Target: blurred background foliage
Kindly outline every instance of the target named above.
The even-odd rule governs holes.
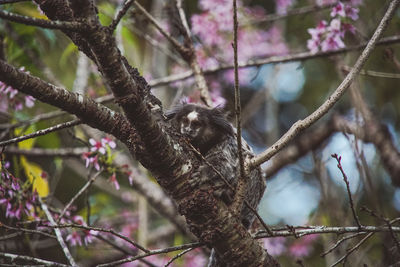
[[[354,225],[342,176],[330,154],[336,153],[342,156],[342,166],[348,177],[356,208],[366,206],[390,218],[396,217],[400,209],[400,190],[393,186],[373,145],[363,143],[350,135],[335,133],[317,149],[309,152],[296,162],[285,167],[271,177],[267,175],[267,190],[259,208],[260,215],[272,226],[303,225],[347,226]],[[337,87],[346,75],[342,67],[353,65],[360,52],[353,51],[328,57],[322,57],[294,62],[253,67],[241,72],[241,88],[245,138],[258,154],[269,146],[288,130],[293,123],[314,111]],[[126,175],[118,175],[121,191],[116,191],[107,174],[101,177],[102,181],[77,200],[71,213],[87,217],[89,206],[91,224],[112,228],[154,248],[179,244],[190,239],[175,229],[158,238],[151,235],[155,230],[170,227],[170,222],[161,216],[130,186]],[[0,20],[0,33],[3,37],[6,60],[16,66],[23,67],[32,74],[69,90],[74,90],[74,84],[80,71],[78,63],[82,56],[75,45],[59,31],[46,29]],[[135,68],[149,81],[188,70],[168,43],[138,12],[132,9],[122,20],[115,33],[122,53]],[[29,162],[47,173],[51,203],[59,208],[66,204],[85,183],[93,169],[86,169],[84,160],[77,157],[27,157]],[[339,239],[334,235],[264,240],[265,245],[283,266],[293,266],[298,258],[307,266],[326,266],[355,244],[351,240],[324,258],[319,256]],[[399,79],[375,77],[360,75],[354,84],[361,92],[377,120],[386,124],[398,149],[400,102]],[[330,8],[310,14],[289,16],[285,19],[272,22],[251,23],[248,27],[264,33],[275,26],[287,50],[284,54],[307,51],[308,29],[315,27],[320,20],[329,20]],[[360,7],[359,18],[355,23],[357,34],[344,36],[346,47],[368,41],[390,1],[364,0]],[[89,146],[87,142],[90,137],[102,135],[92,129],[76,127],[36,138],[32,146],[47,149]],[[383,266],[393,244],[389,234],[377,234],[348,259],[352,266]],[[166,110],[183,98],[195,101],[198,96],[191,79],[152,88],[153,93],[160,98]],[[391,73],[400,73],[396,60],[400,51],[398,44],[387,46],[378,46],[363,69]],[[89,266],[97,262],[118,258],[119,254],[107,254],[111,245],[96,242],[85,246],[74,247],[77,258]],[[228,78],[229,72],[220,71],[206,77],[211,87],[223,100],[227,112],[233,113],[233,86]],[[99,97],[110,93],[93,63],[86,62],[87,83],[82,92],[91,97]],[[351,120],[359,118],[348,92],[323,119],[311,128],[323,127],[335,112]],[[57,109],[37,101],[34,107],[7,111],[11,117],[1,123],[15,123]],[[45,18],[35,4],[28,2],[0,6],[4,10],[38,18]],[[138,1],[167,27],[170,20],[163,1]],[[32,240],[41,244],[33,250],[38,254],[57,261],[64,261],[60,248],[54,248],[55,242]],[[101,22],[105,25],[111,23],[120,1],[99,1],[97,3]],[[175,266],[199,266],[205,261],[204,250],[197,250],[174,262]],[[29,127],[16,128],[24,134],[62,122],[71,116],[65,115],[36,123]],[[277,1],[243,1],[243,6],[261,9],[267,14],[275,13]],[[19,155],[7,155],[6,159],[12,163],[11,172],[23,179],[25,166]],[[184,1],[184,7],[188,18],[203,12],[197,1]],[[399,33],[400,13],[399,9],[384,36],[391,36]],[[362,224],[380,225],[382,222],[364,212],[358,212]],[[314,4],[312,0],[294,0],[288,10]],[[223,63],[221,51],[210,50],[207,55]],[[114,153],[126,153],[125,148],[118,144]],[[165,257],[149,260],[158,266]],[[140,174],[149,177],[148,183],[155,182],[144,169]],[[206,46],[199,37],[194,37],[195,44]],[[29,252],[33,251],[24,240],[22,247]],[[1,243],[0,248],[5,250],[13,248]],[[12,222],[0,214],[1,221]],[[268,51],[267,56],[274,55],[274,51]],[[239,47],[239,55],[246,46]],[[267,57],[255,56],[248,60]],[[117,105],[107,104],[117,110]],[[224,39],[227,44],[233,41]]]

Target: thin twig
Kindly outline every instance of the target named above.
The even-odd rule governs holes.
[[[200,98],[207,106],[212,107],[212,101],[210,96],[208,87],[202,70],[198,61],[192,39],[191,38],[191,34],[185,13],[182,7],[182,0],[176,0],[176,4],[180,18],[180,21],[184,29],[184,35],[186,47],[185,53],[181,55],[187,60],[191,67],[193,71],[195,79],[196,84],[200,92]]]
[[[21,136],[14,138],[1,142],[0,141],[0,146],[5,146],[14,143],[16,143],[29,139],[39,136],[45,135],[55,131],[75,126],[80,124],[83,122],[79,119],[74,120],[56,125],[42,130],[37,131],[33,133]]]
[[[65,148],[54,149],[32,148],[28,150],[29,149],[20,149],[16,147],[12,147],[10,146],[5,149],[5,154],[20,155],[39,157],[72,157],[76,158],[77,157],[81,157],[83,153],[90,151],[87,147]]]
[[[348,256],[362,245],[367,239],[371,237],[374,233],[369,233],[352,248],[346,252],[347,253],[338,260],[329,267],[333,267],[337,265],[343,261],[347,259]]]
[[[173,45],[175,49],[177,49],[182,55],[182,53],[186,53],[185,47],[182,45],[173,37],[166,31],[164,30],[160,24],[160,23],[157,22],[151,14],[146,11],[146,9],[137,2],[133,2],[134,6],[148,19],[161,34]]]
[[[342,167],[341,162],[341,156],[339,156],[336,154],[332,154],[331,157],[335,158],[338,164],[337,165],[338,169],[341,171],[343,178],[344,182],[345,182],[349,198],[350,206],[352,211],[353,217],[356,223],[361,230],[362,226],[356,213],[354,206],[354,204],[351,193],[350,188],[349,182],[347,176]]]
[[[136,0],[126,0],[123,5],[123,6],[119,11],[116,16],[108,27],[109,27],[110,30],[114,31],[117,26],[122,18],[126,13],[130,7],[134,2]]]
[[[252,24],[256,23],[273,22],[273,21],[285,19],[291,16],[298,15],[302,15],[319,11],[331,8],[337,4],[337,2],[328,4],[320,5],[311,5],[298,8],[289,10],[286,13],[282,14],[270,14],[260,19],[255,20],[250,22]]]
[[[360,70],[359,74],[362,75],[374,77],[384,78],[395,79],[400,79],[400,74],[396,73],[379,72],[375,71],[367,70]],[[347,66],[342,66],[342,68],[341,68],[343,71],[347,72],[351,71],[351,67]]]
[[[141,250],[145,252],[149,252],[149,250],[148,250],[137,243],[126,237],[127,236],[122,235],[111,229],[107,229],[103,228],[95,227],[88,226],[76,224],[60,224],[58,225],[53,225],[49,226],[45,225],[42,225],[42,227],[49,227],[57,229],[58,228],[70,228],[70,227],[74,228],[78,228],[87,230],[91,230],[100,232],[104,232],[109,233],[118,237],[122,239]]]
[[[305,129],[309,127],[327,113],[346,91],[351,84],[374,49],[378,40],[379,40],[394,14],[400,2],[400,0],[393,0],[390,4],[386,12],[373,35],[365,48],[357,60],[353,68],[334,92],[318,109],[304,119],[300,120],[293,124],[291,128],[276,142],[272,146],[250,161],[250,167],[254,168],[258,166],[262,163],[268,160],[277,153],[291,141],[296,136]]]
[[[35,18],[21,15],[6,11],[7,10],[0,10],[0,18],[15,22],[20,23],[27,25],[40,27],[43,28],[54,29],[74,31],[83,31],[87,30],[89,26],[88,24],[74,21],[53,21],[42,19]]]
[[[5,223],[1,223],[0,226],[0,228],[3,227],[9,230],[19,231],[32,234],[38,234],[43,235],[47,237],[54,238],[56,238],[57,237],[53,235],[48,233],[37,230],[28,229],[16,227],[9,226],[4,224]]]
[[[248,185],[247,174],[245,170],[243,154],[242,142],[241,125],[241,113],[240,92],[239,85],[238,62],[238,45],[237,34],[238,30],[237,7],[237,1],[233,0],[233,44],[232,44],[234,52],[234,75],[235,79],[234,83],[235,103],[235,111],[237,134],[237,146],[238,150],[239,162],[240,173],[236,187],[234,198],[232,205],[232,209],[234,214],[240,214],[245,196],[246,190]]]
[[[390,234],[391,234],[392,238],[393,239],[398,250],[399,252],[400,250],[400,245],[399,241],[396,236],[393,230],[392,225],[394,222],[394,220],[391,221],[387,218],[380,214],[378,214],[364,206],[360,209],[363,211],[365,211],[367,212],[373,216],[385,222],[386,225],[388,226]]]
[[[65,213],[77,198],[84,193],[95,180],[101,173],[103,171],[98,171],[100,172],[95,173],[88,181],[78,192],[76,195],[75,194],[61,212],[57,221],[57,223],[59,223]]]
[[[292,236],[296,235],[299,238],[307,235],[320,234],[334,234],[357,233],[365,233],[386,232],[390,232],[390,229],[386,226],[365,226],[361,229],[357,226],[338,227],[318,226],[300,226],[296,227],[292,227],[289,231],[287,228],[283,229],[278,229],[271,228],[271,235],[265,231],[259,231],[255,236],[256,239],[265,238],[276,237],[281,236],[285,237],[286,236]],[[400,227],[392,227],[393,232],[400,233]]]
[[[239,62],[237,67],[241,68],[256,67],[268,64],[285,63],[289,62],[302,61],[308,60],[316,58],[327,57],[345,53],[353,51],[360,50],[366,47],[367,42],[356,45],[346,47],[341,49],[330,51],[321,52],[314,53],[309,51],[286,55],[280,56],[274,56],[263,59],[254,60],[250,60],[245,62]],[[189,70],[188,71],[152,80],[149,84],[153,87],[161,86],[175,82],[185,80],[193,76],[193,71]],[[398,43],[400,42],[400,35],[394,35],[388,37],[382,38],[381,41],[377,42],[376,45],[388,45]],[[213,68],[207,69],[202,72],[206,75],[214,74],[223,71],[232,69],[235,67],[232,65],[223,65]]]
[[[330,253],[335,249],[342,243],[347,240],[357,237],[361,235],[365,235],[367,233],[362,232],[361,233],[357,233],[346,236],[337,241],[330,249],[322,253],[320,256],[323,257]]]
[[[181,257],[185,254],[195,249],[196,248],[191,247],[193,248],[189,248],[181,252],[170,259],[167,263],[167,264],[164,265],[164,267],[168,267],[172,262]]]
[[[115,261],[109,263],[103,264],[98,265],[97,267],[109,267],[119,265],[127,262],[131,262],[152,255],[167,253],[179,250],[184,250],[190,248],[195,248],[203,246],[204,244],[198,242],[196,243],[191,243],[162,249],[158,249],[150,251],[147,253],[132,257],[129,257],[121,260]]]
[[[54,231],[56,235],[58,241],[69,263],[73,266],[77,266],[77,265],[70,252],[68,248],[63,239],[60,229],[55,228]],[[51,225],[51,226],[55,226],[57,225],[49,210],[47,206],[42,200],[39,196],[39,202],[40,200],[41,207],[45,214]]]
[[[46,113],[40,114],[28,120],[21,121],[13,124],[0,124],[0,129],[15,129],[15,128],[23,126],[28,125],[41,121],[56,118],[65,115],[71,115],[70,113],[60,110],[55,110],[57,111],[53,111]],[[114,100],[114,96],[111,94],[103,96],[94,99],[95,102],[102,104],[109,102],[113,100]]]
[[[0,258],[6,258],[10,259],[13,263],[13,261],[22,260],[28,261],[40,264],[47,266],[62,267],[69,267],[72,265],[67,265],[55,262],[50,261],[28,256],[20,255],[8,253],[0,252]]]

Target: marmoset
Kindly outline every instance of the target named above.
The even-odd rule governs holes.
[[[170,119],[173,125],[201,154],[209,164],[202,162],[200,167],[193,173],[190,182],[193,187],[199,186],[208,183],[214,188],[214,194],[222,200],[228,205],[232,204],[234,194],[219,176],[221,176],[210,166],[212,166],[235,188],[240,174],[239,159],[237,141],[235,130],[226,118],[224,113],[221,108],[208,108],[194,104],[184,104],[176,107],[167,113],[167,118]],[[260,168],[256,168],[250,172],[245,199],[256,210],[259,202],[264,192],[266,186],[262,177]],[[254,220],[255,215],[244,203],[240,218],[244,226],[248,229]],[[244,159],[246,160],[254,156],[250,148],[242,138],[242,143]]]

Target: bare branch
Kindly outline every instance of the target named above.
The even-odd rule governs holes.
[[[345,241],[359,236],[361,235],[365,235],[365,233],[360,232],[362,233],[357,233],[350,235],[344,237],[338,240],[330,249],[326,251],[321,254],[321,257],[323,257],[330,253],[335,249],[341,244]]]
[[[302,237],[307,235],[316,234],[334,234],[357,233],[367,233],[386,232],[390,231],[389,227],[383,226],[362,226],[362,230],[358,226],[340,227],[316,226],[300,226],[296,227],[291,227],[291,230],[280,230],[272,229],[272,235],[267,233],[263,231],[258,232],[254,237],[258,239],[261,238],[265,238],[281,236],[292,236],[296,235],[298,237]],[[400,233],[400,227],[392,227],[393,232]]]
[[[119,11],[116,16],[108,27],[110,28],[110,30],[114,31],[117,26],[122,18],[126,13],[135,0],[126,0],[123,5],[123,6]]]
[[[248,184],[248,172],[245,170],[242,143],[241,118],[241,104],[239,83],[238,62],[238,44],[237,35],[238,29],[237,8],[237,4],[236,0],[233,0],[233,44],[232,44],[234,52],[234,82],[235,104],[235,113],[237,133],[237,141],[239,160],[239,165],[240,173],[236,187],[234,198],[232,205],[232,209],[235,214],[240,214],[240,213]]]
[[[286,13],[282,14],[271,14],[267,15],[263,18],[255,20],[250,22],[251,24],[256,23],[268,23],[279,20],[285,19],[291,16],[299,15],[303,15],[316,12],[318,11],[322,11],[330,8],[336,5],[338,3],[337,2],[333,3],[320,5],[311,5],[298,8],[289,10]]]
[[[77,265],[68,248],[64,241],[60,230],[58,229],[54,229],[57,239],[67,259],[72,266],[77,266]],[[41,206],[42,209],[46,215],[47,218],[52,226],[54,226],[57,224],[56,223],[49,210],[48,209],[47,205],[43,202],[41,198],[39,196],[39,199]]]
[[[37,258],[28,256],[12,254],[10,253],[6,253],[0,252],[0,258],[7,258],[11,260],[12,261],[23,260],[28,261],[47,266],[58,267],[68,267],[72,265],[67,265],[50,261],[44,260]]]
[[[119,140],[125,140],[134,136],[136,132],[130,125],[126,118],[121,114],[95,102],[91,99],[50,84],[43,81],[38,78],[23,72],[3,61],[0,61],[0,80],[18,90],[24,93],[31,95],[37,99],[62,109],[70,113],[75,115],[85,123],[93,127],[116,136]],[[135,145],[133,142],[129,144]],[[134,149],[132,146],[130,149]]]
[[[57,223],[59,223],[65,213],[79,196],[83,194],[91,185],[101,173],[101,171],[100,171],[96,173],[88,180],[88,181],[70,200],[64,208],[60,214],[58,218]]]
[[[123,235],[122,235],[115,231],[111,229],[107,229],[96,227],[92,227],[79,224],[55,224],[50,226],[46,225],[41,225],[44,227],[48,227],[57,229],[60,228],[77,228],[81,229],[90,230],[101,232],[109,233],[118,237],[122,239],[141,250],[145,252],[149,252],[150,251],[146,249],[136,242],[133,241],[127,237]]]
[[[78,119],[74,120],[56,125],[42,130],[37,131],[33,133],[14,138],[4,141],[0,142],[0,146],[5,146],[13,143],[17,143],[25,140],[44,135],[48,134],[52,132],[60,130],[78,125],[82,123],[82,121]]]
[[[152,250],[147,253],[143,254],[133,257],[129,257],[121,260],[103,264],[98,265],[98,267],[109,267],[114,266],[128,262],[131,262],[152,255],[167,253],[179,250],[185,250],[190,248],[193,249],[205,245],[201,243],[190,243],[188,244],[180,245],[178,246],[161,249]]]
[[[360,73],[358,74],[372,77],[386,78],[395,79],[400,79],[400,74],[396,73],[379,72],[375,71],[367,70],[360,70]],[[347,66],[343,66],[341,69],[347,73],[351,70],[351,67]]]
[[[189,248],[179,253],[170,259],[167,263],[167,264],[164,265],[164,267],[168,267],[172,262],[181,257],[185,254],[195,249],[194,247],[190,248]]]
[[[238,65],[239,68],[255,67],[265,65],[267,64],[282,63],[298,61],[303,61],[316,58],[327,57],[335,55],[363,49],[367,44],[367,42],[361,44],[347,47],[340,49],[332,51],[321,52],[313,53],[308,51],[306,52],[302,52],[281,56],[275,56],[269,57],[265,59],[254,60],[250,60],[246,62],[239,62]],[[193,77],[193,71],[189,70],[183,73],[175,74],[161,78],[151,81],[154,83],[153,87],[160,86],[187,79]],[[214,74],[218,72],[233,69],[235,65],[224,65],[208,69],[203,71],[204,75]],[[383,38],[375,44],[379,45],[386,45],[398,43],[400,42],[400,35],[396,35],[388,37]]]
[[[176,4],[180,18],[181,24],[184,30],[183,34],[184,34],[185,41],[187,50],[182,56],[187,60],[191,67],[194,73],[196,83],[199,90],[201,99],[206,105],[211,107],[212,103],[207,84],[202,70],[198,62],[195,49],[191,38],[191,34],[186,17],[185,13],[182,7],[182,0],[176,0]]]
[[[21,23],[26,25],[35,26],[43,28],[54,29],[74,31],[85,31],[88,29],[88,25],[84,23],[73,21],[53,21],[24,16],[6,11],[7,10],[0,10],[0,18],[19,23]]]
[[[268,160],[279,151],[288,144],[288,142],[294,138],[300,132],[312,125],[316,121],[326,114],[341,97],[345,92],[352,82],[372,52],[387,26],[400,2],[397,0],[392,0],[385,14],[366,47],[356,62],[351,72],[346,77],[332,95],[316,110],[306,118],[297,122],[274,144],[255,158],[250,161],[250,167],[253,168]]]
[[[367,239],[371,237],[374,233],[369,233],[352,248],[346,252],[347,253],[338,260],[329,267],[333,267],[339,264],[343,261],[347,259],[348,256],[350,256],[350,254],[359,248]]]
[[[35,148],[28,149],[30,150],[15,148],[17,147],[6,147],[4,154],[21,155],[37,157],[52,157],[50,158],[57,157],[81,157],[83,153],[87,152],[90,150],[89,149],[85,147],[69,148],[49,149]]]
[[[349,182],[347,178],[347,176],[344,171],[341,164],[341,157],[336,154],[332,154],[331,156],[336,159],[337,163],[338,163],[337,166],[340,171],[341,171],[343,178],[344,181],[346,185],[347,191],[349,198],[350,206],[352,211],[353,217],[356,223],[361,230],[362,226],[357,215],[355,211],[354,204],[351,193],[350,188]]]
[[[181,55],[186,53],[186,48],[182,45],[174,38],[167,32],[163,29],[159,22],[157,22],[153,16],[149,13],[146,10],[146,9],[137,2],[134,2],[134,6],[147,18],[162,35],[168,40]]]

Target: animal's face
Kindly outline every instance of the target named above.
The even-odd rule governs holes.
[[[186,137],[195,148],[199,149],[202,154],[204,154],[211,148],[222,140],[224,136],[233,135],[233,130],[231,126],[220,109],[216,108],[212,109],[206,108],[199,105],[191,104],[183,104],[185,105],[178,106],[166,114],[167,118],[172,120],[173,125],[180,133]]]
[[[199,136],[202,132],[203,123],[201,120],[199,112],[195,110],[192,110],[185,114],[180,118],[180,133],[188,137],[192,140],[193,140],[199,137]]]

